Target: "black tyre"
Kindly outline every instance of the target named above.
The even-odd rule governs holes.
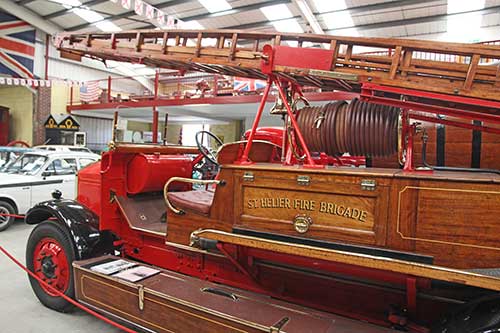
[[[9,203],[5,201],[1,200],[0,201],[0,214],[15,214],[17,213],[15,208]],[[14,222],[15,218],[11,216],[6,216],[0,215],[0,232],[5,230]]]
[[[454,312],[442,319],[440,323],[433,328],[432,333],[485,333],[500,332],[500,295],[499,293],[487,296],[469,302],[461,306]]]
[[[75,246],[68,232],[56,221],[44,221],[37,225],[32,231],[28,240],[26,251],[26,266],[40,278],[48,283],[57,290],[74,299],[75,292],[74,288],[72,263],[75,259]],[[74,306],[63,298],[59,296],[50,288],[40,283],[33,277],[29,276],[31,286],[35,294],[43,305],[60,312],[69,312],[73,310]]]

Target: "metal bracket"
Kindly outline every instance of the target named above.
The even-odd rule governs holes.
[[[376,188],[376,180],[364,179],[363,181],[362,179],[360,186],[361,184],[361,189],[367,191],[374,191]]]
[[[350,81],[358,81],[358,75],[354,74],[344,73],[332,71],[320,70],[313,69],[309,70],[309,75],[316,76],[318,76],[331,79],[338,79]]]
[[[138,285],[138,301],[139,309],[142,311],[144,308],[144,286],[142,285]]]
[[[289,317],[285,317],[283,318],[272,326],[271,325],[269,333],[278,333],[283,332],[282,330],[283,326],[284,326],[289,322],[290,318]]]
[[[245,172],[243,176],[243,180],[246,181],[254,181],[254,174],[251,172]]]
[[[308,176],[301,175],[297,176],[297,184],[303,186],[309,186],[310,184],[310,177]]]

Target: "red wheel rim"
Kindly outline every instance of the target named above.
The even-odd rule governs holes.
[[[65,293],[69,286],[70,276],[69,264],[64,250],[57,240],[47,237],[40,240],[36,246],[34,252],[33,267],[36,275],[60,292]],[[54,297],[58,296],[55,292],[41,283],[40,284],[41,288],[49,295]]]

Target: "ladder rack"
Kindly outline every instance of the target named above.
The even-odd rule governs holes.
[[[56,36],[53,41],[63,57],[78,60],[85,56],[97,59],[141,63],[151,66],[186,71],[196,71],[259,79],[266,79],[270,73],[301,85],[321,87],[326,90],[331,89],[360,92],[364,83],[403,88],[421,91],[500,102],[500,46],[438,42],[406,39],[347,37],[307,34],[277,34],[219,30],[210,31],[178,30],[141,30],[113,33],[63,33]],[[458,56],[466,58],[468,63],[419,59],[415,56],[415,52],[428,52],[447,55],[439,58],[452,59]],[[390,50],[387,54],[373,55],[365,51]]]

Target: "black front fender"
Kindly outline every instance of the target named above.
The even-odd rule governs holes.
[[[104,252],[112,246],[112,241],[110,236],[99,231],[99,218],[89,209],[75,200],[63,199],[56,199],[45,201],[37,204],[28,211],[25,216],[25,222],[28,224],[37,224],[54,216],[65,228],[73,240],[76,248],[76,253],[79,259],[85,259]]]

